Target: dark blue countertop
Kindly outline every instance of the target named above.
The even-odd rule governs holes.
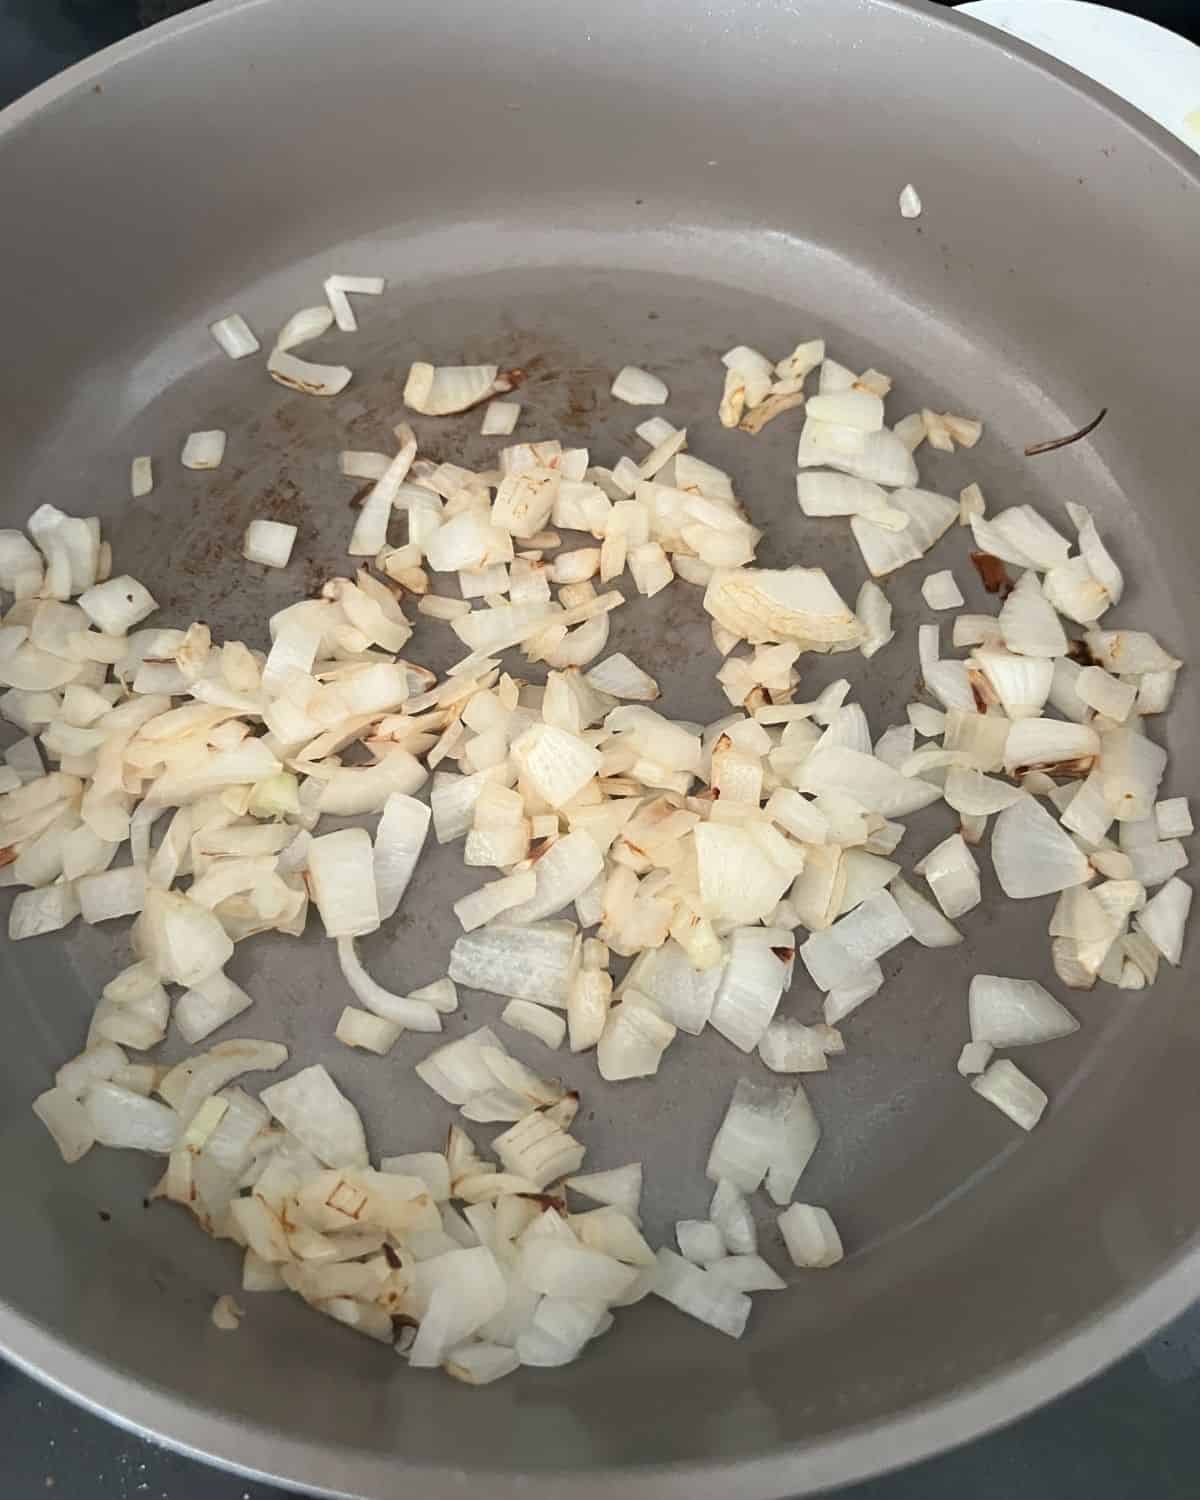
[[[1016,1425],[939,1458],[841,1492],[841,1500],[1119,1500],[1196,1500],[1200,1493],[1200,1313],[1198,1306],[1146,1346],[1080,1389]],[[127,1433],[63,1400],[12,1368],[0,1362],[0,1495],[6,1500],[59,1496],[72,1500],[282,1500],[282,1492],[199,1464]],[[179,0],[0,0],[0,107],[73,62],[141,27],[187,6]],[[1115,7],[1138,13],[1200,41],[1200,0],[1147,0]]]

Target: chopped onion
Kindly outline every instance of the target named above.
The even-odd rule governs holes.
[[[577,957],[575,924],[564,922],[544,922],[525,926],[514,926],[498,923],[458,937],[451,952],[450,977],[459,984],[512,998],[527,999],[565,1009],[570,980]]]
[[[500,1019],[514,1029],[526,1032],[536,1037],[551,1049],[558,1049],[566,1037],[566,1022],[563,1017],[532,1001],[513,999],[505,1006]]]
[[[89,1112],[74,1095],[62,1087],[55,1087],[41,1094],[33,1102],[33,1111],[53,1138],[65,1162],[72,1163],[84,1156],[97,1139]]]
[[[338,328],[347,332],[357,331],[357,320],[348,298],[347,293],[373,295],[381,295],[385,285],[384,278],[376,276],[353,276],[341,274],[333,274],[324,281],[324,288]]]
[[[962,606],[964,599],[950,569],[926,575],[921,587],[922,595],[929,607],[936,610],[956,609]]]
[[[1026,1131],[1031,1130],[1039,1121],[1048,1101],[1047,1095],[1018,1068],[1005,1058],[990,1063],[980,1075],[971,1078],[971,1087]]]
[[[318,907],[327,936],[334,938],[351,938],[375,931],[381,925],[374,865],[374,855],[369,834],[364,829],[344,829],[313,839],[309,847],[307,873],[311,895]]]
[[[1004,1048],[1047,1041],[1078,1031],[1079,1022],[1036,981],[1008,979],[990,975],[975,975],[971,981],[969,1003],[972,1041],[990,1043],[993,1047]]]
[[[1057,892],[1087,881],[1090,873],[1087,858],[1036,799],[1025,797],[999,813],[993,829],[991,848],[997,878],[1006,896],[1021,899]]]
[[[844,1256],[842,1242],[832,1219],[825,1208],[802,1204],[792,1204],[786,1211],[778,1216],[777,1222],[793,1265],[802,1268],[827,1268],[839,1262]]]
[[[220,466],[224,455],[226,443],[226,435],[222,430],[196,431],[187,436],[181,455],[181,462],[184,467],[195,470],[203,470],[214,469]]]
[[[395,1022],[352,1006],[348,1006],[343,1009],[334,1034],[337,1040],[348,1046],[372,1052],[383,1057],[391,1050],[404,1028]]]
[[[157,603],[143,585],[126,574],[92,586],[79,596],[79,606],[98,630],[110,635],[123,635],[157,609]]]
[[[243,555],[248,561],[272,567],[281,568],[287,566],[299,529],[294,525],[256,517],[247,528],[243,540]]]
[[[330,1168],[366,1167],[368,1159],[364,1130],[357,1111],[341,1092],[323,1066],[314,1065],[279,1083],[271,1085],[261,1091],[260,1098],[271,1114],[323,1163]]]
[[[394,792],[387,798],[376,831],[373,858],[373,867],[379,919],[384,922],[395,914],[412,878],[425,843],[431,818],[431,809],[404,793]]]
[[[347,367],[310,362],[286,352],[286,347],[280,344],[272,352],[268,360],[268,372],[277,383],[304,394],[320,396],[333,396],[338,394],[349,384],[353,372]]]
[[[508,435],[514,431],[521,411],[520,403],[497,401],[493,400],[485,407],[480,435],[487,436]]]
[[[148,456],[140,456],[134,458],[131,463],[131,475],[130,486],[132,498],[137,499],[148,495],[153,489],[153,474],[152,459]]]
[[[912,184],[906,184],[899,196],[899,208],[902,217],[906,219],[914,219],[920,216],[922,209],[922,203],[917,191]]]
[[[1177,967],[1181,961],[1184,935],[1192,898],[1192,888],[1177,877],[1167,881],[1134,918],[1136,927],[1172,965]]]
[[[438,416],[463,412],[496,394],[504,393],[511,389],[511,382],[500,376],[496,365],[450,366],[437,367],[416,361],[410,368],[403,395],[405,405],[423,414]]]
[[[982,1073],[991,1061],[994,1050],[993,1044],[986,1041],[972,1041],[965,1044],[961,1050],[957,1063],[957,1072],[964,1077],[970,1077]]]
[[[257,352],[262,346],[243,317],[235,313],[224,317],[209,325],[209,330],[216,342],[230,358],[236,360]]]
[[[945,916],[950,919],[964,915],[980,903],[981,893],[978,866],[960,834],[954,834],[938,845],[915,866],[915,872],[924,876]],[[995,833],[993,839],[993,853],[995,849]]]
[[[666,1248],[657,1251],[657,1272],[653,1286],[653,1292],[686,1314],[734,1338],[741,1337],[748,1319],[751,1305],[750,1298],[704,1270]]]
[[[194,1045],[250,1007],[253,1002],[249,995],[225,975],[219,971],[186,990],[176,1002],[174,1009],[174,1021],[185,1041]]]
[[[668,388],[662,380],[646,371],[635,366],[624,366],[612,382],[611,393],[615,398],[632,405],[657,405],[665,403],[669,396]]]

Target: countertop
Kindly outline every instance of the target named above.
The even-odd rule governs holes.
[[[1014,1500],[1074,1500],[1191,1500],[1200,1493],[1200,1310],[1198,1306],[1150,1343],[1079,1390],[1017,1424],[932,1461],[840,1492],[841,1500]],[[0,1490],[6,1500],[31,1500],[57,1493],[72,1500],[279,1500],[284,1492],[202,1465],[123,1431],[65,1401],[10,1366],[0,1363],[0,1431],[4,1432]],[[0,0],[0,106],[78,59],[156,19],[187,6],[177,0]],[[1121,6],[1200,41],[1200,9],[1195,0],[1146,0]]]

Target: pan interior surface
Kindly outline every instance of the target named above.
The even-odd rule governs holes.
[[[103,518],[118,567],[146,581],[171,625],[195,619],[261,647],[270,613],[345,568],[354,486],[336,473],[339,448],[387,448],[411,360],[523,367],[521,437],[570,437],[604,463],[643,449],[632,428],[646,415],[608,397],[614,370],[630,362],[662,374],[692,452],[727,469],[764,538],[759,563],[821,565],[851,601],[865,573],[845,521],[805,521],[794,499],[795,414],[752,437],[717,425],[722,351],[745,342],[777,357],[816,335],[842,363],[892,374],[891,419],[923,406],[981,416],[987,435],[972,453],[919,455],[923,485],[949,494],[977,480],[993,509],[1028,501],[1056,520],[1066,499],[1093,509],[1130,585],[1114,620],[1152,631],[1186,661],[1200,648],[1191,392],[1200,191],[1177,157],[1099,95],[958,24],[903,5],[833,1],[649,16],[622,2],[585,21],[537,4],[457,7],[455,28],[433,4],[260,2],[219,7],[124,50],[18,113],[0,136],[0,193],[23,206],[0,243],[3,284],[18,288],[0,382],[1,525],[18,527],[39,502]],[[237,1256],[144,1195],[157,1175],[144,1159],[97,1151],[68,1172],[27,1108],[57,1065],[77,1050],[100,987],[128,956],[126,924],[5,947],[0,1159],[21,1211],[0,1244],[0,1334],[14,1355],[68,1391],[209,1457],[307,1486],[383,1499],[410,1479],[441,1495],[472,1479],[499,1495],[552,1472],[578,1492],[701,1493],[705,1480],[750,1496],[807,1493],[962,1439],[1083,1377],[1181,1305],[1200,1209],[1193,1154],[1200,1017],[1181,973],[1134,997],[1105,987],[1067,998],[1082,1030],[1018,1060],[1052,1096],[1046,1121],[1026,1139],[956,1076],[972,972],[1053,980],[1046,927],[1053,901],[1005,902],[983,856],[984,898],[950,955],[908,945],[889,956],[885,990],[846,1024],[847,1055],[805,1083],[824,1133],[797,1197],[831,1208],[850,1253],[844,1265],[757,1303],[745,1340],[727,1342],[651,1298],[573,1365],[474,1392],[399,1369],[393,1356],[281,1298],[256,1298],[235,1342],[209,1324],[211,1299],[237,1285]],[[678,1039],[655,1081],[603,1087],[590,1057],[553,1060],[582,1095],[589,1169],[645,1161],[647,1236],[666,1244],[673,1219],[706,1213],[705,1157],[735,1079],[761,1068],[713,1035]],[[431,1043],[406,1036],[384,1063],[334,1046],[343,985],[314,921],[303,941],[263,935],[240,947],[230,972],[258,1001],[233,1031],[288,1042],[297,1066],[321,1059],[363,1111],[374,1154],[437,1148],[451,1113],[410,1074]],[[238,309],[264,340],[335,271],[386,275],[388,293],[360,308],[361,331],[315,346],[357,373],[341,397],[314,401],[272,385],[259,358],[229,363],[206,333],[212,319]],[[680,584],[618,612],[610,639],[661,680],[668,715],[708,721],[727,711],[699,591]],[[803,696],[847,674],[877,736],[916,694],[915,634],[924,574],[951,566],[971,606],[991,612],[969,566],[964,530],[889,583],[900,635],[869,667],[856,656],[804,659]],[[453,846],[430,851],[399,919],[361,946],[373,975],[399,990],[440,977],[457,929],[449,904],[472,885]],[[473,416],[414,420],[424,455],[482,466],[496,449]],[[255,515],[300,525],[292,565],[265,577],[240,559],[241,532]],[[1172,752],[1176,795],[1198,730],[1195,695],[1182,691],[1160,736]],[[225,465],[209,476],[179,468],[181,443],[197,427],[228,432]],[[898,856],[906,869],[953,828],[945,806],[911,818]],[[1073,429],[1105,404],[1110,416],[1092,441],[1030,463],[1023,445]],[[408,655],[438,669],[455,659],[446,626],[423,618]],[[130,457],[153,454],[158,484],[147,501],[126,500]],[[469,993],[447,1035],[495,1020],[501,1002]],[[780,1013],[817,1020],[820,996],[800,974]],[[920,220],[902,220],[895,198],[912,179],[926,204]],[[1114,1331],[1114,1310],[1146,1286],[1159,1289]],[[782,1244],[763,1215],[764,1253],[782,1265]],[[517,1037],[513,1052],[550,1072],[535,1043]]]

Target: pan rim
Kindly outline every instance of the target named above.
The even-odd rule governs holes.
[[[898,1414],[823,1438],[747,1458],[539,1475],[540,1480],[568,1482],[579,1500],[623,1500],[632,1479],[646,1500],[715,1500],[734,1484],[745,1500],[772,1500],[786,1494],[808,1494],[876,1476],[944,1452],[1017,1420],[1096,1375],[1150,1337],[1193,1303],[1200,1276],[1200,1241],[1198,1236],[1150,1281],[1038,1351],[955,1393],[919,1403]],[[152,1388],[49,1332],[7,1303],[0,1290],[0,1352],[19,1368],[51,1389],[119,1426],[230,1472],[331,1497],[382,1496],[393,1492],[398,1460],[283,1436]],[[1105,87],[1034,47],[969,16],[936,7],[928,0],[859,0],[860,9],[907,14],[915,25],[957,31],[1052,79],[1116,119],[1194,187],[1200,190],[1200,157],[1171,133]],[[72,66],[0,111],[0,152],[15,147],[23,128],[124,65],[191,32],[284,0],[211,0],[203,6],[125,39]],[[513,1472],[476,1473],[406,1465],[406,1475],[437,1495],[483,1481],[494,1500],[525,1500],[530,1476]]]

